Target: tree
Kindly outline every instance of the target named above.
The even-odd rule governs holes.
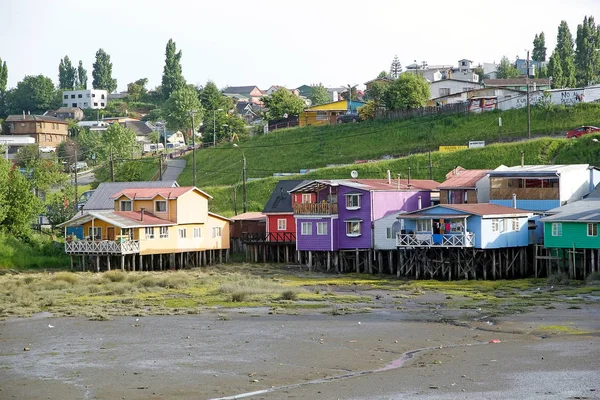
[[[348,90],[345,91],[340,93],[340,95],[339,95],[342,99],[347,100],[350,98],[352,100],[357,100],[358,98],[357,93],[357,89],[356,85],[352,86],[349,83],[347,87],[348,87],[350,91],[350,97],[348,94]]]
[[[148,78],[141,78],[127,85],[128,98],[132,101],[140,101],[147,92],[146,86],[148,82]]]
[[[371,88],[367,92],[367,96],[368,100],[373,100],[377,107],[382,103],[385,92],[388,88],[391,82],[380,80],[381,81],[376,81],[371,84]]]
[[[191,127],[191,118],[190,111],[195,111],[194,120],[194,124],[196,129],[200,128],[200,123],[203,119],[203,115],[204,111],[198,97],[196,89],[191,85],[187,85],[180,89],[173,91],[165,104],[165,109],[164,114],[168,115],[167,120],[169,127],[181,130],[185,130]]]
[[[557,37],[557,43],[555,51],[558,54],[561,65],[562,75],[562,83],[556,87],[573,87],[576,85],[576,81],[574,57],[574,45],[572,36],[567,23],[563,20],[559,25]]]
[[[519,70],[512,64],[506,56],[503,56],[497,69],[497,79],[502,79],[519,78],[520,74]]]
[[[7,197],[6,206],[7,212],[5,217],[0,223],[9,233],[21,238],[27,238],[30,233],[30,226],[43,209],[41,201],[33,194],[31,184],[18,169],[13,169],[9,174],[7,182]]]
[[[181,63],[182,53],[181,51],[177,52],[176,43],[170,38],[166,46],[165,57],[165,64],[162,77],[162,90],[164,99],[169,99],[172,92],[182,89],[186,84],[182,74],[182,70]]]
[[[473,72],[478,75],[478,82],[481,83],[482,83],[485,78],[485,75],[483,67],[480,65],[478,65],[478,66],[474,68]]]
[[[381,71],[378,75],[377,78],[389,78],[389,74],[385,71]]]
[[[390,71],[389,76],[393,79],[397,79],[400,75],[402,71],[402,66],[399,60],[397,55],[395,55],[390,67]]]
[[[556,51],[550,56],[547,69],[548,78],[549,76],[552,80],[552,88],[559,88],[563,87],[563,75],[560,56]]]
[[[41,114],[50,109],[56,109],[62,104],[61,95],[55,88],[54,84],[51,79],[42,75],[35,76],[27,76],[21,81],[17,83],[17,86],[6,94],[7,108],[7,112],[11,114],[19,114],[25,111],[34,114]]]
[[[111,93],[115,91],[117,87],[117,80],[112,78],[112,64],[110,60],[110,56],[101,48],[96,53],[96,58],[93,65],[92,78],[93,78],[92,85],[94,89],[103,89]]]
[[[87,71],[83,66],[82,62],[80,59],[79,64],[77,70],[78,79],[77,80],[77,89],[83,89],[83,90],[87,89],[87,85],[88,81]]]
[[[46,216],[51,226],[53,227],[66,221],[73,217],[77,211],[71,202],[75,195],[73,186],[69,186],[62,189],[61,191],[53,193],[46,201]]]
[[[311,95],[309,96],[312,106],[326,103],[330,101],[329,93],[322,83],[317,84],[319,85],[313,85],[311,88]]]
[[[59,67],[59,89],[64,90],[72,90],[76,87],[78,78],[77,73],[77,69],[72,64],[68,56],[66,56],[60,60]]]
[[[204,110],[211,111],[220,109],[224,110],[228,110],[232,108],[232,100],[222,94],[219,90],[214,82],[209,80],[204,87],[198,90],[198,96],[201,104]]]
[[[6,106],[5,101],[7,84],[8,74],[8,69],[5,60],[3,63],[1,58],[0,61],[0,117],[6,116]],[[1,125],[0,128],[1,131]]]
[[[369,100],[366,104],[358,108],[357,112],[361,120],[370,120],[374,119],[376,114],[377,106],[376,102],[373,100]]]
[[[600,72],[600,26],[596,26],[593,15],[589,17],[585,16],[583,24],[579,24],[577,29],[575,59],[577,84],[583,86],[589,85],[597,79]]]
[[[544,32],[539,33],[541,34],[536,34],[534,38],[533,44],[532,59],[533,61],[544,62],[546,61],[546,53],[547,49],[545,45],[545,36]]]
[[[268,110],[266,116],[268,121],[284,118],[285,115],[292,116],[298,116],[302,112],[305,107],[305,103],[302,99],[295,95],[285,88],[279,88],[269,96],[264,96],[260,99]]]
[[[430,97],[430,92],[429,85],[426,79],[419,75],[413,74],[402,74],[389,86],[384,95],[384,103],[389,110],[400,109],[414,108],[423,106]]]

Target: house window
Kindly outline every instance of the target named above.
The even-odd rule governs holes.
[[[92,231],[92,229],[91,225],[88,229],[88,236],[93,239],[97,239],[98,240],[102,238],[102,227],[94,227]]]
[[[105,106],[105,103],[102,103],[100,104],[102,108],[103,107]]]
[[[87,104],[89,103],[85,102],[83,103],[84,107],[87,107],[89,105]]]
[[[317,235],[327,235],[327,223],[325,222],[317,222]]]
[[[72,94],[71,97],[71,99],[74,99],[75,98],[75,94]]]
[[[128,240],[133,240],[133,229],[129,228],[122,228],[121,231],[121,236],[124,236],[128,238]]]
[[[78,94],[78,98],[82,98],[82,94]]]
[[[301,234],[304,235],[312,235],[312,223],[310,222],[302,222],[301,225]]]
[[[68,103],[63,103],[63,107],[68,107]]]
[[[562,223],[552,223],[552,236],[562,236]]]
[[[451,220],[450,223],[450,227],[451,227],[450,231],[453,232],[461,232],[464,230],[463,221],[464,220]]]
[[[429,219],[425,219],[421,220],[417,220],[416,223],[416,231],[419,232],[428,232],[428,233],[432,232],[432,221]]]
[[[302,203],[311,203],[312,197],[313,196],[309,193],[303,193],[302,196]]]
[[[87,93],[86,96],[88,98],[90,98],[90,93]]]
[[[96,102],[92,103],[95,105],[93,106],[98,106],[98,103]],[[73,106],[76,107],[76,106],[75,102]]]
[[[92,97],[94,98],[95,97],[95,93],[92,93]]]
[[[129,200],[124,200],[120,202],[120,211],[132,211],[132,202]]]
[[[169,228],[165,226],[159,228],[159,238],[164,239],[168,238],[169,236]]]
[[[68,95],[64,95],[64,99],[68,99]]]
[[[513,218],[515,219],[512,219],[512,230],[514,231],[518,231],[519,229],[519,220],[517,218]]]
[[[154,202],[155,206],[155,212],[166,212],[167,210],[167,202],[163,200],[159,200]]]
[[[198,228],[194,228],[193,231],[194,238],[201,238],[201,229],[199,226]]]
[[[493,219],[492,222],[492,232],[504,232],[504,219]]]
[[[187,236],[187,230],[184,228],[180,228],[179,231],[179,238],[181,239],[185,239]]]
[[[105,97],[105,96],[103,93],[101,96],[101,99],[104,99]]]
[[[389,239],[394,239],[393,230],[393,228],[389,227],[387,228],[386,229],[386,238]]]
[[[316,114],[316,121],[326,121],[328,120],[328,116],[326,111],[317,111]]]
[[[439,91],[439,96],[441,97],[450,95],[450,88],[440,88]]]
[[[77,103],[72,103],[72,107],[77,107]]]
[[[287,220],[285,219],[278,219],[278,230],[286,230],[287,228]]]
[[[150,239],[154,239],[154,227],[146,227],[145,230],[145,239],[149,240]]]
[[[213,227],[213,238],[216,237],[221,237],[222,235],[222,228],[220,227]]]
[[[358,194],[347,194],[346,197],[346,209],[351,210],[355,210],[360,208],[360,195]]]
[[[587,236],[598,236],[598,225],[595,223],[588,223],[587,226]]]
[[[357,220],[353,221],[346,221],[346,236],[353,237],[360,236],[361,234],[361,222],[360,220]]]

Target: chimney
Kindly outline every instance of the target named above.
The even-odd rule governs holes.
[[[524,160],[525,162],[524,155],[524,151],[521,151],[521,167],[524,167]]]
[[[410,183],[411,173],[411,169],[412,168],[408,167],[408,174],[407,181],[407,185],[410,189],[411,184]]]
[[[141,208],[140,221],[143,221],[144,220],[145,208]]]
[[[422,207],[422,200],[421,196],[418,196],[418,202],[417,206],[418,208],[416,209],[420,210]]]
[[[517,197],[515,193],[513,193],[512,196],[512,205],[515,210],[517,207]]]
[[[387,183],[390,184],[391,184],[391,171],[389,170],[387,170]]]

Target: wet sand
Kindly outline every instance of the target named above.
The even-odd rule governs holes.
[[[586,310],[576,310],[565,319],[560,311],[506,318],[485,330],[440,323],[410,321],[402,312],[380,312],[352,315],[269,315],[251,310],[246,313],[227,311],[228,321],[215,312],[186,316],[121,317],[110,321],[91,321],[81,318],[28,318],[0,322],[0,399],[205,399],[228,398],[277,399],[341,399],[454,398],[459,399],[542,398],[547,399],[600,398],[600,335],[600,320]],[[577,335],[542,335],[503,332],[525,332],[553,318],[590,333]],[[245,397],[239,396],[251,392],[259,393]],[[496,337],[501,343],[489,344]],[[414,352],[410,360],[406,352]]]

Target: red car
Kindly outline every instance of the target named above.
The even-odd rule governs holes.
[[[593,133],[600,133],[600,129],[599,127],[589,126],[584,126],[577,128],[570,131],[566,134],[566,138],[568,139],[573,138],[578,138],[586,134]]]

